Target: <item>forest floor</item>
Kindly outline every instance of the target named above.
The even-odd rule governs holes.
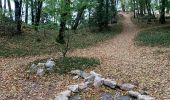
[[[100,59],[101,64],[95,68],[87,69],[87,71],[94,70],[98,73],[102,74],[105,77],[116,79],[115,80],[120,83],[129,82],[134,84],[138,86],[136,90],[141,90],[146,91],[151,95],[158,98],[160,100],[164,97],[170,96],[170,84],[169,86],[170,80],[170,53],[169,55],[170,48],[166,47],[155,47],[137,46],[134,42],[134,38],[141,29],[140,29],[132,23],[130,14],[123,14],[124,18],[123,25],[123,32],[112,38],[96,45],[96,46],[84,49],[77,49],[70,53],[69,56],[95,57]],[[29,56],[25,57],[13,58],[3,58],[5,57],[0,58],[0,99],[6,99],[4,100],[15,99],[33,99],[40,100],[44,99],[45,100],[54,99],[55,95],[66,88],[62,88],[70,84],[77,82],[76,80],[72,80],[72,76],[71,78],[70,75],[54,75],[52,74],[44,77],[28,76],[25,72],[25,68],[24,66],[33,61],[37,59],[41,59],[53,57],[59,57],[59,54],[50,54],[52,55]],[[95,97],[92,99],[97,100],[95,98],[98,92],[90,92]]]

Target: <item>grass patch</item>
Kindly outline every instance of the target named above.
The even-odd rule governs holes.
[[[9,37],[5,36],[6,37],[0,37],[0,56],[6,56],[4,57],[11,56],[18,56],[35,55],[48,54],[56,52],[58,52],[58,47],[55,40],[58,35],[57,31],[54,30],[48,31],[46,29],[45,34],[43,30],[38,32],[36,32],[30,29],[31,28],[26,28],[22,36],[13,36]],[[72,49],[77,48],[84,48],[95,45],[96,43],[101,42],[112,37],[116,34],[120,33],[122,30],[122,24],[120,23],[118,23],[111,26],[110,30],[109,30],[102,32],[96,32],[92,33],[85,29],[78,30],[77,33],[71,33],[72,35],[70,46]]]
[[[137,34],[139,35],[137,35],[135,40],[137,41],[137,44],[142,45],[157,46],[170,46],[170,26],[166,26],[168,27],[155,28],[147,30],[142,31]]]
[[[92,58],[76,57],[67,57],[63,58],[60,58],[55,60],[56,63],[55,72],[60,74],[64,74],[70,72],[72,70],[77,70],[75,69],[84,70],[88,68],[93,67],[100,64],[100,61],[98,59]],[[46,59],[42,59],[44,60],[37,60],[29,64],[28,66],[31,66],[31,64],[38,64],[39,62],[43,63],[46,62]]]

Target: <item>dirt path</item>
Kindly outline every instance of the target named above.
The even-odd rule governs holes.
[[[123,32],[112,39],[108,40],[93,47],[85,49],[78,49],[73,51],[70,55],[73,56],[98,57],[101,61],[101,65],[93,69],[97,72],[102,74],[107,77],[113,78],[117,81],[121,83],[126,82],[130,82],[138,85],[138,90],[143,90],[148,91],[148,93],[159,98],[161,98],[165,96],[170,95],[170,59],[166,53],[161,53],[159,52],[170,50],[170,48],[163,48],[153,47],[155,48],[147,47],[143,47],[135,46],[133,40],[136,34],[140,30],[130,21],[130,15],[123,14],[124,18],[124,28]],[[33,57],[9,58],[0,58],[0,98],[8,100],[9,99],[19,99],[23,98],[28,99],[33,99],[40,100],[44,98],[46,100],[54,97],[60,90],[62,89],[58,87],[63,87],[68,84],[72,83],[71,79],[68,75],[58,76],[52,75],[41,78],[33,77],[29,77],[25,76],[23,66],[37,59],[47,58],[52,57],[57,57],[59,54],[47,55]],[[59,81],[64,80],[64,83]]]

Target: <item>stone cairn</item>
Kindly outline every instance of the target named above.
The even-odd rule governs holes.
[[[127,91],[128,95],[129,96],[133,98],[135,98],[135,100],[156,100],[155,98],[148,95],[144,95],[136,91],[133,91],[133,90],[135,87],[135,85],[128,83],[123,84],[119,85],[117,83],[115,80],[106,78],[103,78],[101,74],[95,73],[97,72],[92,71],[89,73],[83,72],[85,71],[78,70],[74,70],[69,73],[76,76],[73,77],[73,79],[83,78],[84,80],[85,81],[79,84],[76,84],[67,86],[67,90],[64,91],[58,94],[55,98],[55,100],[68,100],[72,93],[78,93],[84,90],[85,90],[90,87],[93,86],[96,88],[100,88],[102,85],[112,88],[110,89],[114,89],[118,88],[124,91]],[[104,97],[102,98],[101,96],[101,100],[114,100],[112,99],[108,99]]]

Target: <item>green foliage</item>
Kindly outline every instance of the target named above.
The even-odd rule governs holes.
[[[55,73],[64,74],[65,74],[71,71],[72,70],[84,70],[91,67],[96,67],[94,66],[100,65],[100,61],[97,59],[93,58],[77,57],[60,57],[62,58],[55,59],[56,67],[55,65],[54,71]],[[34,63],[35,64],[41,63],[39,62],[43,63],[47,61],[46,59],[39,59],[35,61],[30,63],[26,69],[26,70],[30,68],[29,67]]]
[[[95,66],[100,64],[99,60],[92,58],[75,57],[66,57],[64,58],[60,58],[56,60],[56,68],[57,66],[56,72],[62,74],[69,72],[72,70],[77,70],[75,69],[84,70],[90,67]]]
[[[58,52],[59,47],[57,45],[55,39],[57,35],[55,29],[54,31],[50,30],[41,30],[37,33],[37,32],[32,30],[29,28],[25,28],[24,30],[25,32],[26,33],[20,36],[2,37],[0,37],[0,56],[18,56],[33,55],[48,54],[56,52]],[[113,25],[111,29],[107,31],[92,33],[90,32],[86,29],[81,29],[77,30],[77,34],[73,33],[70,33],[72,37],[70,39],[70,43],[69,47],[71,47],[71,49],[78,48],[85,48],[90,46],[95,45],[95,44],[110,38],[116,34],[120,33],[122,29],[122,24],[118,23],[120,24]],[[45,34],[43,34],[44,32],[45,31]]]
[[[170,46],[170,27],[163,27],[161,28],[156,28],[148,30],[143,31],[141,32],[137,35],[136,39],[138,43],[138,44],[143,45],[158,46]]]

